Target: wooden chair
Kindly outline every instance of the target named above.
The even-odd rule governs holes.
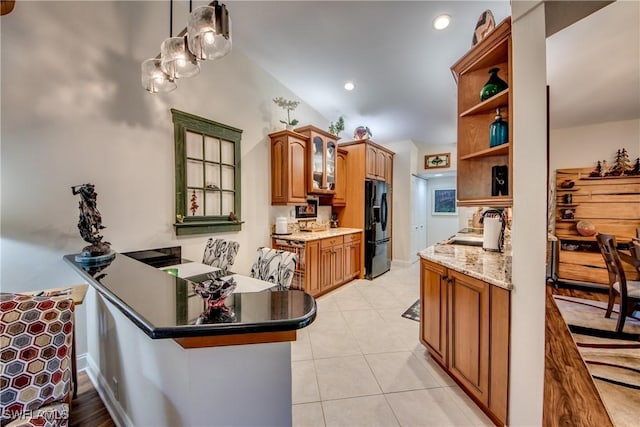
[[[264,247],[257,249],[256,259],[251,269],[251,277],[270,282],[286,289],[290,288],[294,274],[297,261],[297,256],[295,253]]]
[[[202,263],[219,268],[224,271],[228,271],[230,269],[234,262],[239,249],[239,243],[231,240],[217,239],[209,238],[205,248]]]
[[[631,255],[632,262],[634,266],[640,275],[640,240],[635,239],[630,242],[629,246],[631,246],[629,248]]]
[[[0,331],[3,341],[0,356],[3,365],[0,380],[2,391],[2,411],[0,415],[0,423],[4,426],[67,426],[69,419],[69,408],[72,379],[72,360],[74,305],[73,299],[56,299],[52,297],[0,293]]]
[[[636,304],[640,303],[640,281],[627,281],[625,273],[618,253],[616,247],[616,240],[614,235],[600,233],[596,237],[599,247],[609,274],[609,299],[605,317],[610,318],[617,293],[620,295],[619,314],[616,331],[618,333],[622,332],[627,315],[632,315]]]

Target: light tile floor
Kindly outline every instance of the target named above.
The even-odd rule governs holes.
[[[318,314],[314,323],[298,332],[298,340],[292,344],[293,425],[301,427],[328,426],[370,427],[377,426],[492,426],[491,422],[428,355],[418,338],[420,323],[400,316],[419,296],[419,264],[405,268],[395,268],[372,281],[356,280],[318,299]]]

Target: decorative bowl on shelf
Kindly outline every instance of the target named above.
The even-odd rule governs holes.
[[[576,224],[576,228],[579,234],[586,237],[590,237],[595,235],[596,233],[596,229],[593,223],[587,220],[581,220]]]

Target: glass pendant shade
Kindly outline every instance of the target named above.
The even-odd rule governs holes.
[[[198,62],[196,58],[187,47],[186,37],[171,37],[166,39],[161,45],[161,68],[171,79],[192,77],[198,74],[200,70]]]
[[[226,6],[215,1],[213,6],[203,6],[196,9],[192,12],[187,26],[188,42],[189,48],[196,58],[203,60],[210,59],[216,59],[224,56],[231,51],[231,23]]]
[[[174,80],[170,78],[167,74],[163,72],[161,65],[161,60],[158,58],[151,58],[142,62],[141,67],[141,78],[142,86],[148,91],[152,93],[165,92],[169,92],[177,88],[177,86]]]

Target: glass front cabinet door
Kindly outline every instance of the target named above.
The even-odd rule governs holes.
[[[307,192],[310,194],[334,194],[336,185],[336,175],[337,137],[327,132],[313,126],[307,126],[295,129],[295,132],[309,137],[308,152],[309,165],[308,170],[308,187]]]

